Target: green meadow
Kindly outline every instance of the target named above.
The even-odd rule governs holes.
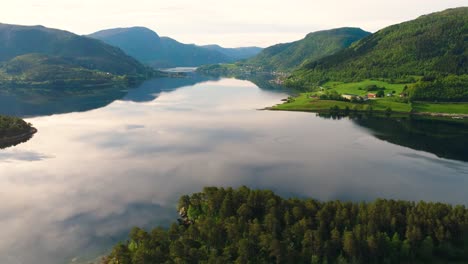
[[[413,103],[413,109],[417,112],[438,113],[464,114],[468,114],[468,103],[437,103],[419,102],[415,102],[417,103]]]
[[[341,94],[353,94],[362,96],[366,95],[370,92],[374,93],[377,91],[366,91],[366,87],[373,85],[380,87],[384,87],[385,94],[394,92],[395,95],[399,95],[407,84],[395,84],[377,80],[365,80],[363,81],[350,83],[338,82],[328,82],[321,86],[326,90],[333,90]]]
[[[268,109],[277,110],[324,112],[328,111],[332,108],[343,110],[347,109],[355,111],[368,111],[385,112],[391,110],[391,112],[407,114],[412,113],[443,114],[468,114],[468,103],[463,103],[423,102],[410,102],[406,99],[399,96],[409,84],[399,84],[391,83],[379,80],[365,80],[363,81],[350,83],[338,82],[328,82],[322,85],[318,91],[301,93],[295,97],[290,97],[285,103],[274,106]],[[355,102],[319,99],[320,95],[334,91],[340,94],[350,94],[364,96],[370,93],[375,93],[378,91],[366,91],[371,85],[384,91],[384,97],[368,100],[364,102]]]

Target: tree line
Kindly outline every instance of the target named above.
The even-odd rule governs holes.
[[[415,202],[378,199],[372,202],[319,201],[312,199],[282,198],[269,190],[252,190],[244,186],[238,189],[207,187],[201,192],[181,197],[178,206],[181,218],[167,229],[159,227],[149,232],[136,227],[132,230],[128,241],[116,245],[110,254],[101,261],[106,264],[179,263],[432,263],[463,263],[468,261],[468,210],[463,206],[455,206],[441,203]]]

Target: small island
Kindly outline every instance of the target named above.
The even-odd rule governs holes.
[[[8,147],[13,146],[26,141],[30,139],[38,130],[29,123],[20,118],[0,115],[0,148],[4,148]]]

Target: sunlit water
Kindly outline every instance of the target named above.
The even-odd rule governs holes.
[[[433,154],[390,143],[376,137],[377,132],[348,119],[339,120],[323,119],[310,113],[259,111],[255,109],[275,104],[288,95],[282,92],[263,90],[250,82],[230,79],[197,83],[178,79],[151,80],[135,90],[126,91],[115,101],[100,100],[93,110],[52,115],[27,118],[40,131],[29,142],[0,151],[0,231],[0,264],[58,263],[79,262],[104,254],[116,241],[122,240],[132,226],[145,226],[166,225],[176,218],[176,202],[180,195],[200,191],[205,186],[242,186],[272,189],[285,196],[311,197],[323,200],[344,199],[356,201],[373,199],[378,197],[399,199],[424,200],[468,204],[468,162],[440,158]],[[35,114],[32,107],[22,115],[32,116],[53,113],[46,103],[37,103],[42,112]],[[16,109],[24,110],[25,106],[17,104]]]

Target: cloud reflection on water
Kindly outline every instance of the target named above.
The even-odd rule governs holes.
[[[459,203],[468,202],[467,162],[447,161],[424,154],[423,167],[413,161],[421,152],[401,147],[378,139],[349,120],[325,120],[308,113],[297,113],[258,111],[254,109],[277,103],[287,95],[262,90],[249,82],[228,79],[215,82],[207,82],[161,93],[155,100],[136,102],[129,100],[115,101],[106,107],[86,112],[65,114],[29,119],[40,131],[33,140],[7,151],[0,151],[0,158],[17,155],[14,162],[0,163],[0,199],[6,202],[0,207],[0,232],[10,240],[0,241],[0,263],[15,263],[15,258],[22,263],[63,263],[77,256],[84,258],[94,256],[119,239],[134,225],[151,226],[165,223],[174,218],[176,201],[180,195],[199,191],[205,186],[236,186],[246,185],[257,188],[270,188],[286,196],[294,195],[322,199],[336,199],[367,200],[379,197],[418,200],[422,199]],[[192,110],[188,111],[174,110],[182,108]]]

